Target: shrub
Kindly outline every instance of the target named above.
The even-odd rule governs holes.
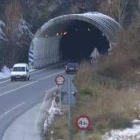
[[[88,63],[84,61],[80,66],[77,74],[74,81],[78,88],[79,89],[77,105],[72,109],[72,119],[75,120],[79,115],[83,114],[87,114],[92,120],[92,127],[95,129],[91,129],[89,133],[85,136],[88,140],[93,139],[98,140],[100,139],[100,135],[111,129],[117,129],[126,127],[131,126],[131,121],[136,118],[139,118],[140,109],[139,102],[140,101],[139,88],[136,89],[137,85],[139,86],[140,79],[135,71],[138,71],[140,67],[140,46],[139,48],[140,41],[138,37],[136,37],[140,35],[139,29],[140,31],[140,19],[136,24],[127,30],[119,36],[118,41],[117,47],[113,51],[112,55],[108,56],[109,57],[103,56],[101,57],[98,64],[94,68]],[[80,136],[79,133],[75,127],[73,127],[74,136],[74,140],[78,140]]]
[[[131,120],[135,118],[138,118],[138,114],[140,109],[140,107],[136,108],[137,106],[135,101],[140,100],[140,96],[138,91],[137,90],[132,92],[129,90],[128,85],[126,89],[125,82],[130,83],[131,79],[132,78],[134,78],[135,74],[130,74],[132,75],[128,77],[131,78],[127,81],[119,81],[118,78],[108,76],[103,74],[103,75],[97,71],[95,71],[102,67],[98,67],[96,70],[90,67],[92,66],[88,65],[89,68],[83,68],[81,67],[82,70],[78,72],[75,78],[75,83],[77,84],[78,83],[79,88],[79,92],[78,96],[79,96],[78,100],[77,107],[75,107],[75,111],[73,113],[75,117],[81,114],[87,114],[92,118],[93,122],[93,128],[95,128],[98,132],[103,133],[111,129],[123,128],[127,127],[131,125]],[[83,80],[82,84],[79,84],[81,81],[83,74],[84,73],[89,73],[86,75],[86,79],[91,79],[89,80]],[[86,72],[87,69],[90,69],[90,75],[89,72]],[[128,79],[126,76],[125,80]]]
[[[109,56],[102,56],[99,61],[99,65],[98,68],[97,73],[103,76],[106,76],[115,79],[122,80],[132,75],[135,70],[138,70],[140,66],[140,46],[139,48],[140,42],[138,36],[140,36],[140,31],[139,33],[140,27],[140,19],[138,18],[128,29],[124,30],[124,32],[118,35],[117,44],[113,49],[112,54]]]

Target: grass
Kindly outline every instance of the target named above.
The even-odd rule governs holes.
[[[86,133],[86,138],[87,140],[94,139],[100,140],[102,135],[106,132],[112,129],[116,129],[125,128],[131,126],[131,122],[133,119],[138,118],[139,120],[140,106],[139,107],[138,103],[140,100],[140,96],[139,87],[138,89],[134,89],[127,86],[127,87],[123,85],[123,82],[119,83],[119,81],[114,79],[110,77],[103,77],[97,73],[95,73],[95,72],[89,64],[82,64],[82,70],[78,71],[77,75],[74,80],[79,90],[78,96],[78,100],[76,106],[72,108],[72,126],[73,140],[79,140],[80,138],[80,131],[78,131],[75,125],[75,121],[78,116],[82,114],[86,114],[87,115],[91,118],[92,122],[92,126],[90,130]],[[59,116],[54,123],[51,128],[52,129],[54,130],[54,138],[57,139],[61,139],[68,140],[68,131],[67,116]],[[131,75],[130,77],[129,76],[131,82]],[[125,82],[129,82],[129,80],[127,81]],[[132,77],[134,77],[133,74]]]
[[[89,68],[84,64],[82,68],[82,72],[80,72],[80,70],[75,79],[75,82],[78,86],[79,90],[79,95],[78,100],[79,102],[77,106],[79,106],[74,110],[79,110],[77,113],[77,111],[73,113],[77,116],[81,114],[81,113],[88,114],[92,119],[93,123],[93,127],[98,133],[103,134],[107,131],[111,130],[112,129],[116,129],[123,128],[131,126],[131,122],[134,118],[138,118],[139,116],[140,107],[138,106],[138,102],[140,99],[139,89],[135,90],[132,90],[132,87],[136,84],[132,82],[131,87],[127,85],[131,83],[131,76],[133,79],[134,75],[135,74],[133,74],[129,76],[129,80],[123,81],[120,82],[120,78],[114,78],[105,75],[101,76],[99,72],[94,70],[89,64],[88,66]],[[85,68],[85,70],[89,69],[91,73],[84,74],[84,78],[83,77],[83,72]],[[81,79],[87,79],[89,80],[83,80]],[[128,79],[128,77],[125,78]],[[89,78],[87,77],[90,76]],[[126,84],[127,86],[124,85]]]
[[[102,135],[106,132],[110,130],[115,129],[125,128],[131,126],[131,121],[136,118],[139,119],[140,112],[140,108],[139,104],[140,100],[140,89],[139,85],[140,81],[140,76],[137,72],[139,71],[140,67],[140,39],[136,36],[140,36],[140,19],[138,22],[120,35],[119,35],[117,47],[114,50],[111,55],[107,57],[103,55],[99,60],[97,65],[91,66],[88,62],[84,61],[80,66],[74,81],[78,89],[78,100],[76,106],[72,108],[72,124],[73,140],[80,140],[80,133],[74,124],[75,120],[79,115],[84,114],[88,115],[92,121],[92,126],[86,133],[86,140],[100,140]],[[60,116],[55,122],[52,127],[55,132],[55,138],[60,138],[66,140],[68,139],[67,122],[67,118],[63,119],[63,116]]]
[[[139,90],[135,90],[127,88],[118,88],[116,85],[118,84],[117,81],[111,80],[110,78],[106,78],[110,80],[107,80],[104,84],[104,81],[102,84],[103,79],[98,79],[98,75],[95,76],[96,80],[95,82],[93,77],[89,80],[87,76],[91,76],[93,73],[93,71],[91,75],[89,73],[85,74],[83,79],[83,76],[84,66],[81,73],[79,70],[76,77],[75,76],[75,81],[76,83],[79,87],[78,100],[76,106],[72,108],[72,124],[71,122],[72,128],[73,140],[79,140],[81,136],[80,135],[80,131],[78,131],[75,125],[75,121],[78,116],[82,114],[86,114],[87,115],[91,118],[92,122],[92,126],[86,133],[86,139],[89,140],[95,139],[96,140],[101,140],[101,136],[106,132],[110,130],[115,129],[125,128],[131,126],[131,121],[135,118],[139,118],[140,108],[138,105],[138,103],[140,100]],[[68,140],[68,128],[67,117],[66,115],[64,116],[58,116],[53,124],[51,128],[54,132],[54,139],[61,139]],[[79,84],[82,80],[82,78],[85,83]],[[88,63],[86,66],[86,70],[88,68],[87,67]]]

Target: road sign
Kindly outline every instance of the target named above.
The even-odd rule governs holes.
[[[91,125],[91,121],[89,117],[85,115],[83,115],[79,116],[76,120],[76,125],[78,129],[83,130],[87,130]]]
[[[58,86],[61,85],[63,85],[65,81],[65,79],[63,75],[58,75],[57,77],[56,75],[55,81]]]

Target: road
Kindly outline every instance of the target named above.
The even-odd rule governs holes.
[[[36,104],[42,101],[46,93],[46,91],[55,86],[56,86],[54,80],[56,76],[56,75],[60,74],[64,72],[64,66],[62,65],[60,66],[48,68],[41,70],[32,72],[30,81],[19,81],[11,82],[10,79],[0,80],[0,138],[1,140],[4,133],[4,132],[9,125],[20,115]]]

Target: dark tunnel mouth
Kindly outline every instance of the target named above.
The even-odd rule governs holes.
[[[85,60],[90,59],[90,56],[94,49],[95,48],[97,48],[100,54],[107,54],[110,47],[109,42],[107,38],[101,30],[100,30],[95,26],[85,21],[77,20],[72,20],[71,23],[72,24],[68,24],[63,31],[63,34],[60,40],[59,46],[59,50],[61,58],[61,60],[77,61]]]

